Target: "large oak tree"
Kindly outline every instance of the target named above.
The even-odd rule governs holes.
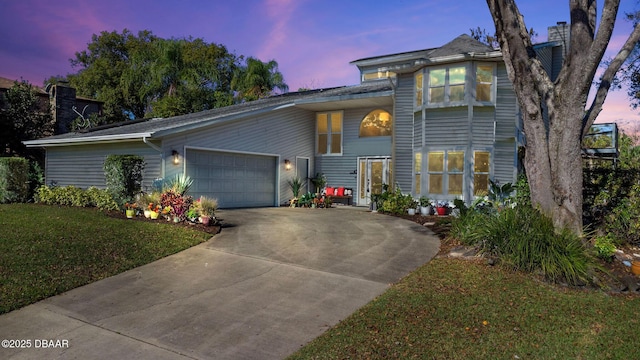
[[[486,0],[493,18],[497,36],[509,76],[514,88],[520,106],[526,140],[524,165],[529,180],[532,203],[553,218],[556,227],[567,227],[578,233],[582,233],[582,216],[583,194],[581,148],[581,140],[600,112],[615,75],[640,39],[640,27],[636,26],[615,57],[609,62],[600,79],[595,79],[596,74],[610,40],[619,8],[620,0],[605,0],[601,16],[597,18],[597,5],[595,0],[570,0],[570,44],[560,73],[556,81],[551,80],[536,55],[523,17],[514,0]],[[593,100],[587,105],[588,96],[594,80],[598,83]]]

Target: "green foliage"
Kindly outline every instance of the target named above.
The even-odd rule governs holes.
[[[288,87],[284,82],[283,76],[278,69],[278,64],[274,59],[266,63],[249,56],[246,60],[246,65],[237,68],[231,83],[233,90],[237,92],[241,100],[248,101],[255,100],[274,94],[274,88],[284,92],[288,91]]]
[[[96,207],[100,210],[107,211],[114,211],[119,209],[119,205],[115,201],[112,196],[107,190],[91,187],[86,190],[73,186],[57,187],[51,187],[44,185],[37,189],[35,197],[35,202],[50,205],[68,206],[85,207]]]
[[[315,197],[315,194],[310,192],[307,193],[302,195],[298,200],[298,206],[303,207],[307,207],[311,205],[312,204]]]
[[[202,216],[206,216],[213,217],[218,207],[218,203],[217,199],[201,196],[198,202],[198,207],[199,211]]]
[[[304,185],[302,180],[298,177],[293,178],[287,181],[287,182],[290,187],[292,191],[293,195],[294,198],[298,198],[300,191]]]
[[[176,193],[180,195],[184,195],[189,190],[193,183],[192,179],[184,173],[177,174],[177,175],[166,184],[166,190],[171,190]]]
[[[49,110],[48,103],[45,105],[40,102],[35,90],[32,85],[25,81],[18,82],[16,81],[13,86],[4,93],[0,94],[0,138],[0,156],[18,156],[30,158],[35,158],[40,156],[32,150],[27,149],[21,141],[32,140],[47,136],[53,135],[54,127],[54,121]]]
[[[605,216],[605,230],[609,233],[620,243],[626,243],[634,245],[640,245],[640,221],[637,220],[640,219],[640,185],[637,184],[632,186],[630,191],[627,197],[620,200],[619,204]]]
[[[140,192],[142,187],[143,172],[145,164],[143,157],[135,155],[108,155],[104,163],[104,170],[107,188],[117,203],[121,205],[127,202],[132,202],[136,194]]]
[[[76,53],[70,64],[80,71],[67,77],[68,82],[77,89],[78,94],[104,101],[103,112],[108,123],[122,121],[132,118],[167,117],[232,105],[237,94],[236,102],[249,101],[272,94],[274,89],[288,90],[274,60],[265,63],[253,58],[246,58],[230,53],[225,46],[206,42],[200,38],[164,39],[156,36],[146,29],[135,34],[125,29],[122,33],[105,31],[93,35],[87,49]]]
[[[596,236],[594,243],[594,249],[596,252],[596,256],[607,261],[611,261],[616,251],[616,247],[614,243],[614,237],[610,234],[603,236]]]
[[[430,205],[430,200],[429,198],[425,196],[421,196],[419,199],[419,205],[422,207],[426,207]]]
[[[519,206],[523,206],[530,207],[532,206],[531,201],[531,193],[526,174],[523,173],[519,175],[516,183],[514,187],[515,189],[515,195],[514,199],[515,203]]]
[[[417,202],[413,198],[411,194],[404,195],[397,183],[394,191],[390,191],[387,185],[383,185],[383,192],[374,198],[378,211],[385,213],[393,214],[397,215],[406,213],[409,208],[414,208],[417,206]]]
[[[555,230],[552,220],[538,211],[526,206],[518,206],[514,208],[507,207],[493,215],[483,213],[479,211],[469,211],[464,215],[452,221],[452,229],[450,235],[469,245],[476,245],[481,252],[498,257],[504,263],[515,269],[531,272],[539,271],[548,279],[552,281],[565,281],[574,284],[591,281],[590,273],[593,268],[593,262],[580,238],[568,230]]]
[[[0,203],[26,202],[29,198],[29,162],[27,159],[14,157],[5,157],[0,159]]]

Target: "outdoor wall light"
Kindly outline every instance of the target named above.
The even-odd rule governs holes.
[[[286,159],[284,161],[286,171],[291,170],[292,166],[290,160]]]
[[[172,150],[173,162],[174,165],[179,165],[179,155],[178,151],[174,150]]]

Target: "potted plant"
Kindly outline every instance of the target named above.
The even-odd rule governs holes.
[[[320,193],[321,191],[325,186],[327,182],[327,180],[324,174],[317,173],[315,178],[312,178],[311,181],[314,185],[317,193]]]
[[[291,189],[293,194],[293,198],[290,202],[290,207],[295,207],[295,205],[298,199],[301,190],[303,186],[303,182],[302,181],[299,177],[296,177],[288,181],[288,185],[289,185]]]
[[[157,219],[159,215],[162,210],[160,205],[156,203],[156,204],[152,203],[149,203],[147,207],[147,211],[149,212],[149,218],[153,220]]]
[[[214,218],[214,214],[217,209],[218,204],[216,199],[203,196],[201,196],[197,203],[198,208],[200,215],[199,221],[207,226],[211,223],[211,219]]]
[[[418,205],[418,201],[417,201],[410,196],[412,195],[408,195],[407,203],[408,205],[407,212],[409,213],[407,214],[412,216],[416,214],[416,209]]]
[[[134,203],[127,203],[129,202],[125,203],[125,213],[127,218],[133,218],[135,215],[136,204]]]
[[[420,208],[420,212],[422,216],[425,216],[430,215],[431,211],[430,200],[425,196],[421,196],[419,200]]]
[[[447,210],[448,210],[446,201],[437,201],[436,204],[436,210],[438,215],[442,216],[447,215]]]

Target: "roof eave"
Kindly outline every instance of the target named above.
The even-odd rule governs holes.
[[[142,139],[151,137],[154,133],[136,133],[132,134],[124,134],[112,135],[96,136],[73,138],[65,138],[61,139],[57,138],[46,138],[34,140],[23,141],[24,145],[29,148],[38,147],[53,147],[57,146],[80,145],[93,144],[97,142],[104,143],[123,142]]]

